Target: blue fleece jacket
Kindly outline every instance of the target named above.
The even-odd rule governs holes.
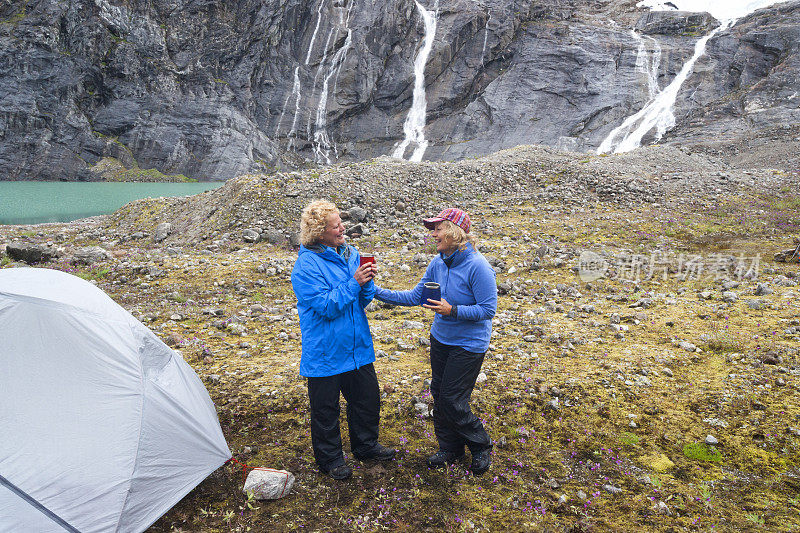
[[[353,276],[359,265],[359,253],[351,246],[347,245],[345,253],[341,255],[332,248],[325,246],[317,246],[312,249],[301,246],[291,276],[292,286],[296,296],[302,337],[302,350],[299,374],[306,377],[323,377],[339,374],[359,368],[375,361],[373,342],[364,308],[373,299],[375,287],[372,281],[360,286]]]
[[[457,318],[435,314],[431,333],[438,341],[447,345],[458,346],[468,351],[482,353],[488,351],[492,328],[492,319],[497,309],[497,297],[496,274],[484,257],[469,244],[464,251],[456,251],[448,268],[441,253],[432,260],[420,282],[410,291],[394,291],[376,287],[375,298],[382,301],[396,305],[410,306],[419,305],[423,287],[425,282],[436,282],[440,284],[442,296],[449,304],[457,306]]]

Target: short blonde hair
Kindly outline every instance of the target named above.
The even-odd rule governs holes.
[[[441,234],[448,239],[462,251],[466,248],[467,243],[472,244],[473,248],[475,248],[477,240],[472,234],[468,233],[461,227],[448,220],[441,221]]]
[[[310,246],[316,244],[326,229],[327,225],[327,217],[333,213],[338,213],[337,207],[331,202],[327,200],[314,200],[302,210],[300,225],[300,241],[303,246]]]

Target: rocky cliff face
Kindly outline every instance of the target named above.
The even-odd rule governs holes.
[[[427,159],[460,159],[522,144],[542,144],[575,150],[592,150],[629,115],[643,106],[653,92],[640,46],[661,53],[654,75],[659,88],[669,84],[692,53],[697,39],[720,24],[706,14],[651,13],[635,9],[635,1],[577,0],[428,0],[419,5],[413,0],[238,0],[232,1],[144,0],[2,0],[0,12],[0,179],[98,179],[103,158],[115,158],[128,167],[137,166],[202,179],[224,179],[248,172],[358,160],[391,153],[404,136],[403,126],[413,101],[415,58],[426,36],[421,7],[437,14],[435,37],[425,66]],[[757,12],[716,35],[677,98],[677,125],[668,136],[669,142],[698,144],[705,149],[716,149],[708,139],[724,139],[728,147],[748,137],[796,142],[799,111],[800,2],[794,1]]]

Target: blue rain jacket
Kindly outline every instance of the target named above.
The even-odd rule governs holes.
[[[316,246],[312,249],[301,246],[291,276],[292,286],[296,296],[302,337],[302,350],[299,374],[306,377],[323,377],[339,374],[359,368],[375,361],[374,347],[364,308],[374,298],[375,286],[371,280],[361,288],[353,276],[359,265],[359,254],[353,246],[345,245],[350,249],[346,259],[332,248],[325,246]]]
[[[376,287],[375,299],[396,305],[412,306],[419,305],[423,287],[425,282],[436,282],[440,284],[442,296],[449,304],[457,306],[457,318],[435,314],[430,334],[443,344],[460,347],[468,351],[482,353],[488,351],[492,328],[492,320],[497,308],[497,296],[496,273],[483,256],[468,243],[465,250],[455,252],[451,266],[447,266],[441,254],[432,260],[420,282],[413,289],[406,291],[394,291]]]

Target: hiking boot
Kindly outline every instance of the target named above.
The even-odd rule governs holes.
[[[335,480],[346,480],[352,476],[352,470],[349,466],[345,465],[341,465],[327,469],[320,468],[321,472],[325,473]]]
[[[366,453],[362,454],[354,453],[355,458],[362,461],[366,460],[387,461],[392,460],[395,456],[398,450],[385,447],[380,444],[376,444],[373,448]]]
[[[481,475],[487,471],[491,464],[491,446],[472,456],[472,461],[470,469],[475,476]]]
[[[454,463],[464,456],[463,452],[459,454],[455,452],[441,451],[441,450],[427,458],[427,465],[431,468],[440,468],[444,467],[448,464]]]

